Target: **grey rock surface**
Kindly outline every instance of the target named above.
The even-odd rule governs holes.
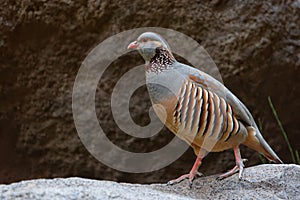
[[[300,195],[300,166],[292,164],[286,165],[272,165],[266,164],[253,167],[246,168],[244,175],[243,180],[239,180],[237,175],[233,176],[221,181],[216,180],[217,175],[200,178],[195,180],[193,188],[189,189],[187,182],[185,181],[173,186],[168,186],[164,184],[157,184],[147,185],[119,183],[108,181],[102,181],[79,178],[68,178],[42,179],[23,181],[7,185],[0,185],[0,199],[92,199],[143,199],[147,200],[162,199],[298,199]]]

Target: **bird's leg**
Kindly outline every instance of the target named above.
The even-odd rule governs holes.
[[[236,162],[236,166],[234,168],[227,172],[219,176],[217,179],[221,180],[234,174],[239,171],[239,179],[242,179],[243,169],[244,169],[244,165],[243,163],[248,160],[246,159],[242,159],[241,157],[240,150],[238,146],[237,146],[233,148]]]
[[[192,187],[192,183],[196,175],[197,176],[203,176],[203,174],[199,172],[198,173],[198,169],[201,164],[202,158],[199,156],[197,156],[197,158],[190,172],[188,173],[190,174],[185,174],[176,179],[172,180],[167,183],[167,185],[172,185],[180,182],[185,179],[188,179],[189,180],[189,184],[190,188]]]

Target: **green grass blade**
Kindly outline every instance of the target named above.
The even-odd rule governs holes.
[[[298,150],[295,150],[296,160],[298,165],[300,165],[300,159],[299,155]]]
[[[279,118],[275,109],[271,100],[270,96],[268,96],[268,99],[269,105],[278,124],[284,137],[286,143],[290,152],[293,164],[294,163],[296,163],[296,161],[295,157],[294,152],[288,138],[286,133]]]

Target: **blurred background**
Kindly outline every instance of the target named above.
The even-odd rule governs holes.
[[[151,173],[137,174],[123,173],[105,166],[91,156],[81,143],[74,125],[71,106],[72,88],[78,70],[82,62],[91,49],[107,38],[128,29],[151,26],[169,28],[184,33],[199,42],[208,52],[219,68],[226,86],[242,100],[252,113],[256,121],[261,120],[264,137],[285,163],[292,163],[290,152],[268,103],[268,96],[270,96],[280,119],[289,137],[293,150],[300,150],[299,119],[300,104],[299,100],[300,34],[300,1],[249,1],[231,0],[193,1],[167,0],[150,1],[146,0],[130,1],[66,0],[45,1],[41,0],[1,0],[0,17],[0,183],[8,183],[26,179],[75,176],[135,183],[150,183],[165,182],[189,171],[195,159],[194,152],[190,148],[182,157],[168,167]],[[121,148],[136,152],[149,152],[162,147],[174,137],[166,128],[153,138],[147,139],[139,139],[128,136],[119,129],[115,123],[110,110],[110,97],[113,87],[121,76],[130,69],[144,62],[137,52],[130,52],[112,63],[99,83],[96,98],[96,107],[99,121],[110,139]],[[233,152],[229,150],[221,153],[211,153],[206,157],[200,170],[206,175],[224,172],[235,165]],[[140,87],[131,98],[130,111],[135,122],[142,125],[149,123],[148,110],[151,104],[145,87]],[[256,152],[242,147],[242,156],[249,159],[245,166],[260,165],[263,161]]]

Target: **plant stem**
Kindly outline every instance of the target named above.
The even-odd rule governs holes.
[[[281,121],[280,121],[276,111],[271,100],[270,96],[268,96],[268,101],[276,120],[280,128],[286,142],[290,152],[292,158],[292,162],[295,163],[296,163],[295,156],[291,145],[288,138],[286,133],[282,125]]]
[[[300,159],[299,155],[298,150],[295,150],[295,152],[297,163],[298,164],[300,165]]]

